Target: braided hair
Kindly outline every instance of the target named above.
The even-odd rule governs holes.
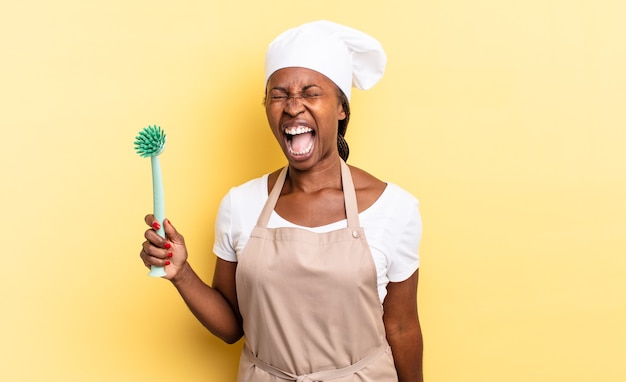
[[[347,141],[345,140],[345,136],[350,115],[350,111],[348,99],[343,92],[339,89],[339,94],[346,117],[342,120],[338,120],[338,134],[337,141],[338,151],[341,158],[346,162],[349,155],[349,147]]]

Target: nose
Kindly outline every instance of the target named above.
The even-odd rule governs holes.
[[[304,111],[304,107],[302,99],[303,99],[301,95],[292,95],[287,98],[284,110],[286,113],[293,117],[303,112]]]

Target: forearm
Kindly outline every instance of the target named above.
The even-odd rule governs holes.
[[[184,268],[176,279],[171,279],[172,283],[176,288],[191,311],[198,320],[212,333],[227,343],[233,343],[242,337],[243,332],[240,320],[237,314],[231,306],[226,298],[218,290],[211,287],[202,281],[188,263],[185,263]]]
[[[406,328],[399,328],[387,334],[388,341],[391,347],[398,376],[400,382],[423,382],[423,377],[422,362],[423,346],[421,328],[418,322]]]

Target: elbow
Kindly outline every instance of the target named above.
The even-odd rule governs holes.
[[[233,344],[239,341],[243,336],[243,330],[241,327],[237,327],[230,330],[212,331],[213,334],[224,342],[228,344]]]
[[[243,336],[243,334],[235,334],[237,335],[225,336],[219,336],[220,339],[226,343],[230,345],[234,344],[235,343],[240,340]]]
[[[421,341],[422,334],[421,331],[421,326],[416,316],[414,319],[404,320],[385,320],[385,329],[387,338],[390,343],[393,342],[406,340],[408,339]]]

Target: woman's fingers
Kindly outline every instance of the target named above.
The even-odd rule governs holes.
[[[142,261],[147,268],[151,268],[152,264],[150,259],[154,258],[149,255],[142,249],[140,252],[140,257]]]
[[[184,245],[184,239],[182,235],[174,228],[169,219],[164,219],[164,229],[166,237],[168,240],[175,244]]]
[[[161,227],[161,223],[155,218],[153,214],[147,214],[144,219],[145,223],[155,230],[155,231],[160,229]]]
[[[142,246],[142,251],[148,256],[153,257],[159,259],[165,259],[169,257],[168,255],[169,253],[168,248],[161,248],[156,246],[152,243],[148,241],[145,241]]]
[[[163,266],[168,265],[169,259],[173,256],[171,251],[172,245],[170,241],[160,236],[156,231],[160,228],[152,215],[150,214],[145,217],[145,222],[152,228],[145,231],[144,236],[146,240],[142,244],[142,251],[140,252],[140,256],[146,265],[152,265]]]
[[[153,214],[149,214],[144,217],[144,220],[146,224],[154,229],[158,230],[160,228],[155,228],[155,224],[157,225],[160,223],[155,219]]]
[[[142,249],[140,253],[140,257],[146,267],[156,266],[167,267],[166,272],[175,275],[187,259],[187,251],[183,236],[176,230],[168,219],[164,219],[160,225],[151,214],[145,216],[144,220],[147,225],[152,228],[145,230],[144,236],[146,240],[142,245]],[[165,238],[161,237],[156,231],[163,228],[165,234]]]

